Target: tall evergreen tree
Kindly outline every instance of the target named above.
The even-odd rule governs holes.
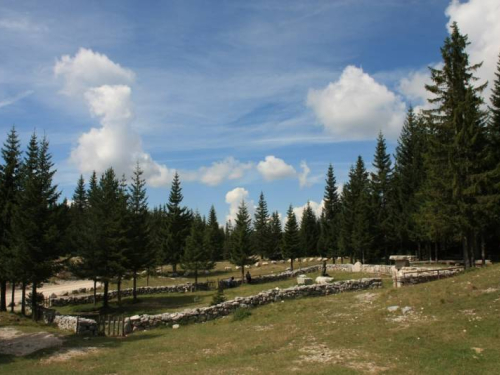
[[[392,169],[390,156],[387,152],[386,142],[381,132],[379,134],[373,164],[375,171],[371,173],[370,185],[375,222],[374,229],[374,243],[378,244],[377,254],[383,255],[386,265],[389,261],[389,246],[393,243],[392,239],[394,220],[393,213],[391,207],[391,197],[395,197],[392,193]]]
[[[263,192],[261,192],[259,199],[258,205],[255,211],[254,228],[254,244],[256,251],[261,258],[268,257],[270,252],[269,248],[270,242],[269,219],[269,215],[266,202],[264,196]]]
[[[287,220],[284,231],[283,235],[282,252],[285,259],[290,257],[291,266],[291,270],[293,270],[294,259],[300,255],[301,246],[300,243],[300,238],[299,227],[297,221],[296,215],[293,211],[292,205],[290,205],[287,214]]]
[[[163,233],[163,242],[162,247],[165,261],[173,266],[173,273],[177,272],[177,264],[179,263],[184,252],[184,248],[186,239],[189,234],[192,215],[190,211],[185,207],[181,206],[183,198],[180,180],[178,173],[176,173],[173,179],[172,185],[167,205],[167,209],[165,225]]]
[[[317,254],[317,249],[319,233],[319,228],[316,216],[310,205],[310,202],[308,202],[304,210],[303,210],[300,227],[300,239],[301,255],[308,256],[313,256]]]
[[[27,155],[24,164],[19,203],[13,221],[15,247],[23,266],[23,277],[32,284],[31,310],[33,319],[37,320],[37,286],[53,275],[55,265],[54,260],[58,258],[60,249],[59,247],[60,233],[57,223],[58,208],[57,201],[59,197],[57,186],[53,184],[52,180],[55,172],[48,149],[48,142],[45,138],[39,143],[34,133],[29,143]]]
[[[127,269],[132,272],[133,284],[133,301],[137,302],[137,276],[139,271],[151,268],[156,262],[155,248],[151,240],[148,213],[146,189],[145,187],[146,183],[142,176],[143,172],[138,162],[133,173],[132,181],[129,190],[128,208],[130,221],[128,234],[129,238],[128,247],[125,253],[127,260]]]
[[[7,305],[6,286],[8,280],[12,280],[14,275],[18,272],[18,265],[13,261],[17,258],[13,247],[12,228],[12,224],[13,218],[19,198],[19,193],[21,185],[21,159],[20,142],[16,131],[13,126],[1,150],[3,163],[0,167],[0,311],[6,311]]]
[[[251,219],[244,201],[242,201],[238,209],[238,210],[235,222],[235,226],[230,236],[231,253],[230,254],[231,262],[241,268],[242,281],[244,279],[245,274],[244,270],[245,266],[256,262],[252,246],[252,240],[251,238],[252,234]]]
[[[211,255],[211,259],[214,261],[218,261],[222,260],[224,256],[223,252],[224,248],[224,231],[221,227],[220,229],[215,209],[213,204],[210,209],[207,223],[205,231],[205,239],[204,239],[207,250]]]
[[[484,154],[484,114],[481,110],[482,100],[480,96],[486,85],[474,86],[475,78],[474,73],[482,64],[470,65],[466,49],[469,43],[466,36],[461,34],[456,23],[451,25],[451,35],[447,37],[441,50],[443,61],[443,69],[431,69],[432,84],[425,87],[435,96],[429,101],[436,106],[427,112],[431,133],[427,161],[429,175],[427,188],[428,204],[431,208],[427,213],[432,212],[432,207],[437,207],[440,215],[444,212],[452,226],[453,233],[461,239],[464,263],[467,268],[473,263],[473,250],[477,226],[474,219],[474,209],[477,199],[474,177],[483,166]],[[444,187],[446,193],[439,195],[435,193]],[[431,214],[430,218],[441,218]]]
[[[324,205],[319,222],[319,226],[320,230],[318,244],[318,252],[323,256],[330,256],[333,258],[339,255],[340,219],[341,208],[339,195],[337,189],[336,180],[332,164],[330,164],[327,171],[325,191],[323,199]]]
[[[277,259],[282,257],[281,244],[282,246],[282,226],[280,217],[277,211],[272,213],[269,227],[270,229],[270,238],[269,251],[270,249],[269,258],[272,259]]]
[[[212,254],[205,239],[205,230],[202,219],[198,213],[196,213],[191,226],[190,233],[186,240],[186,244],[182,260],[182,268],[194,272],[195,282],[195,286],[197,286],[199,271],[202,270],[210,270],[215,266],[215,262],[213,261]]]

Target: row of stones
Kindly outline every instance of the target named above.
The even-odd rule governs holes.
[[[58,328],[62,330],[66,330],[74,332],[78,334],[87,335],[97,335],[97,324],[96,320],[66,315],[58,315],[54,310],[46,309],[43,313],[43,320],[48,324],[55,324]]]
[[[409,285],[413,285],[433,281],[458,275],[460,273],[464,270],[459,268],[446,270],[447,269],[440,270],[438,275],[435,269],[429,269],[428,268],[429,272],[421,272],[426,270],[423,268],[415,269],[417,268],[403,268],[402,270],[393,274],[393,282],[395,287],[399,287]],[[419,272],[412,273],[411,270]]]
[[[185,325],[193,323],[200,323],[226,316],[240,308],[249,308],[268,304],[281,301],[287,299],[294,299],[304,297],[322,296],[341,293],[343,292],[379,288],[383,287],[381,278],[365,278],[357,280],[340,281],[329,284],[301,286],[296,286],[285,289],[281,289],[277,288],[265,291],[253,296],[245,297],[237,297],[234,299],[214,306],[192,309],[176,313],[166,313],[155,315],[136,315],[125,319],[125,333],[129,333],[140,330],[148,329],[161,326]]]

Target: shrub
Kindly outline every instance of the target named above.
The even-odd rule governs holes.
[[[233,321],[240,321],[250,316],[251,316],[251,311],[247,308],[239,308],[237,309],[236,309],[233,315]]]
[[[218,289],[216,293],[214,294],[210,305],[213,306],[221,303],[226,301],[223,290],[222,289]]]

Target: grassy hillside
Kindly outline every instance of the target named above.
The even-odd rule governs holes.
[[[61,374],[76,373],[101,374],[257,374],[267,373],[348,374],[378,373],[395,374],[498,374],[500,366],[500,266],[495,265],[483,270],[477,270],[452,278],[400,289],[385,288],[381,290],[288,301],[253,309],[250,317],[237,321],[230,317],[207,323],[182,327],[178,330],[158,329],[134,334],[125,339],[95,338],[88,340],[68,335],[63,348],[82,347],[98,348],[90,354],[61,362],[46,363],[55,349],[42,351],[27,357],[0,356],[0,373],[13,374]],[[8,324],[6,315],[0,315],[0,325]],[[399,306],[393,313],[387,309],[392,306]]]

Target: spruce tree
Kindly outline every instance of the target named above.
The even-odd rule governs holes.
[[[242,268],[241,269],[242,280],[244,280],[245,273],[244,270],[245,266],[256,262],[252,246],[252,234],[251,219],[244,201],[242,201],[238,209],[234,228],[230,236],[230,244],[231,248],[230,257],[232,263]]]
[[[185,207],[181,206],[183,198],[180,180],[178,173],[176,173],[173,179],[172,185],[167,206],[166,220],[163,232],[163,239],[162,248],[164,256],[164,261],[172,265],[173,271],[175,274],[177,271],[177,264],[179,263],[184,252],[184,248],[186,239],[189,234],[192,215],[190,211]]]
[[[127,260],[127,270],[132,271],[133,287],[133,301],[137,302],[137,276],[139,271],[149,269],[155,264],[156,260],[155,248],[152,243],[149,224],[146,189],[146,183],[142,176],[143,172],[138,162],[133,173],[131,184],[129,188],[128,215],[130,220],[128,234],[129,239],[127,249],[124,254]]]
[[[466,49],[469,43],[467,37],[461,34],[456,23],[452,23],[451,35],[447,37],[441,50],[443,69],[431,69],[432,84],[425,87],[435,96],[429,101],[436,106],[427,112],[431,132],[428,152],[426,160],[429,172],[428,182],[426,191],[429,198],[427,206],[431,208],[426,210],[429,218],[439,220],[443,212],[452,227],[452,233],[461,239],[464,264],[466,268],[473,264],[474,253],[473,248],[478,226],[474,219],[474,212],[478,197],[474,175],[479,174],[484,165],[484,114],[481,110],[482,100],[480,94],[487,85],[473,86],[476,79],[473,74],[482,64],[470,65]],[[445,189],[443,194],[438,193],[438,189]],[[432,212],[440,212],[434,216]]]
[[[259,199],[258,205],[255,211],[254,228],[254,243],[255,248],[262,259],[265,257],[269,257],[269,245],[270,241],[269,224],[269,215],[266,202],[264,196],[263,192],[261,192]]]
[[[7,305],[6,286],[7,280],[12,280],[19,270],[20,265],[15,262],[16,256],[13,245],[12,224],[13,218],[19,198],[19,193],[21,186],[21,159],[20,142],[14,126],[12,128],[1,150],[3,163],[0,167],[0,311],[6,311]]]
[[[52,181],[55,172],[48,149],[49,143],[44,137],[39,144],[35,133],[33,134],[29,143],[24,165],[19,202],[13,221],[15,247],[23,266],[23,277],[32,284],[31,310],[33,319],[37,320],[37,288],[39,284],[53,275],[55,265],[54,261],[59,257],[60,232],[57,223],[58,207],[57,202],[59,195],[57,188]]]
[[[202,270],[210,270],[215,266],[215,262],[212,259],[212,254],[205,240],[205,230],[202,219],[198,213],[196,213],[191,226],[190,233],[186,240],[186,244],[182,260],[183,269],[194,272],[195,282],[195,286],[197,286],[199,271]]]
[[[330,164],[327,171],[325,191],[323,199],[324,205],[319,223],[319,228],[318,252],[323,256],[331,256],[333,259],[336,255],[338,256],[339,249],[340,225],[340,217],[341,209],[340,200],[337,189],[336,180],[332,164]]]
[[[293,211],[292,205],[290,205],[287,214],[287,220],[284,231],[283,236],[282,251],[284,259],[290,258],[290,262],[291,270],[293,270],[294,259],[300,255],[301,249],[299,227],[297,221],[296,215]]]
[[[386,142],[381,132],[379,134],[373,164],[375,171],[371,173],[370,188],[371,188],[372,206],[375,221],[374,230],[375,242],[378,248],[371,258],[378,261],[379,254],[382,255],[386,264],[389,262],[389,248],[392,242],[391,237],[394,232],[393,227],[394,222],[391,207],[392,203],[390,198],[394,196],[392,193],[392,169],[390,156],[387,152]],[[369,220],[368,217],[362,220]]]
[[[212,205],[209,212],[208,223],[207,221],[205,232],[205,239],[204,239],[207,250],[211,255],[211,258],[214,262],[222,260],[224,256],[223,254],[224,242],[224,231],[219,226],[215,209],[213,205]]]
[[[313,256],[317,254],[317,248],[319,233],[319,229],[316,216],[310,205],[310,202],[308,202],[303,212],[301,220],[300,229],[300,242],[301,252],[298,256]]]
[[[274,260],[282,257],[281,244],[282,246],[282,226],[280,217],[278,212],[276,211],[272,213],[269,227],[270,229],[269,258]]]

